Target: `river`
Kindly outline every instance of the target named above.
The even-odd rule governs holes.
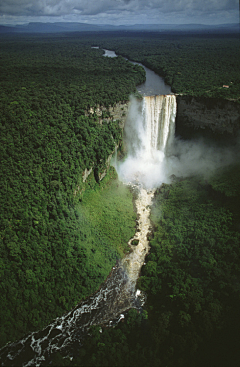
[[[8,365],[17,366],[40,366],[42,362],[46,361],[53,352],[60,351],[62,355],[69,356],[73,355],[72,351],[80,347],[87,332],[90,326],[105,323],[111,324],[124,317],[123,312],[131,308],[136,308],[141,310],[143,299],[140,292],[136,288],[136,284],[141,268],[144,263],[145,257],[149,250],[148,235],[151,229],[150,217],[150,208],[154,192],[154,187],[148,187],[141,179],[143,173],[139,167],[137,175],[127,183],[136,194],[135,204],[138,216],[135,236],[129,242],[130,252],[120,261],[115,266],[104,284],[96,293],[80,303],[72,310],[66,314],[56,319],[42,330],[30,334],[18,341],[7,345],[0,350],[0,355],[2,366]],[[171,88],[164,83],[163,79],[148,69],[144,67],[146,71],[146,82],[137,88],[143,95],[166,94],[171,94]],[[147,164],[156,158],[159,147],[153,147],[154,151],[151,150]],[[148,128],[147,136],[152,140],[151,130],[154,128],[150,121]],[[113,51],[105,50],[105,56],[112,57],[117,57]],[[159,101],[154,96],[151,101],[152,108],[156,110],[155,105]],[[169,97],[162,96],[162,106],[169,103]],[[140,141],[140,148],[145,149],[145,144]],[[153,115],[152,122],[156,125],[156,119]],[[162,115],[161,109],[166,107],[161,107],[158,114]],[[132,124],[130,119],[127,124]]]
[[[137,87],[138,92],[144,96],[161,95],[167,95],[172,94],[171,87],[164,82],[164,79],[157,74],[153,71],[144,66],[143,64],[139,63],[129,60],[131,63],[141,65],[144,69],[146,73],[146,79],[144,83],[138,86]],[[105,52],[103,56],[108,57],[117,57],[117,54],[113,51],[108,50],[104,49],[104,53]]]
[[[40,366],[43,361],[47,360],[51,354],[59,350],[63,356],[72,355],[73,349],[77,349],[82,345],[82,341],[90,326],[105,323],[117,322],[118,318],[124,317],[122,313],[131,308],[136,308],[140,310],[142,301],[140,292],[136,290],[136,284],[140,270],[144,262],[145,257],[149,250],[149,246],[147,237],[150,230],[150,221],[149,217],[151,201],[155,190],[146,190],[136,185],[132,185],[132,190],[138,191],[138,197],[135,202],[138,216],[136,232],[134,237],[129,241],[130,251],[113,269],[111,273],[99,291],[82,302],[68,313],[56,319],[44,329],[40,331],[34,332],[17,342],[8,345],[1,349],[0,354],[2,365],[23,366]],[[138,242],[137,246],[131,243],[134,239]]]

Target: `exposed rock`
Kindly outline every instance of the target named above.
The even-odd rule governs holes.
[[[186,138],[194,137],[194,133],[199,136],[205,135],[214,137],[221,136],[225,139],[226,137],[235,135],[240,129],[240,104],[234,101],[222,99],[201,97],[195,97],[180,95],[176,95],[177,101],[176,130],[176,134]],[[86,116],[94,115],[98,117],[99,123],[102,124],[103,120],[108,121],[118,121],[121,128],[123,129],[126,121],[129,107],[129,102],[121,102],[112,106],[106,107],[98,105],[85,112]],[[97,181],[101,181],[105,176],[110,165],[110,163],[113,153],[108,158],[102,169],[97,167],[94,168],[94,174]],[[93,166],[92,168],[83,170],[83,182],[85,182],[93,170]],[[174,181],[178,178],[172,177],[172,180]],[[161,186],[161,190],[165,189]]]
[[[113,119],[113,121],[119,121],[119,126],[122,128],[124,128],[128,112],[129,106],[129,102],[121,102],[123,103],[118,103],[114,106],[113,107],[109,107],[109,111]]]
[[[92,166],[89,170],[86,168],[83,173],[83,182],[86,182],[87,178],[91,173],[93,169]]]
[[[129,106],[129,102],[120,102],[112,106],[106,107],[98,105],[96,107],[92,107],[87,111],[85,111],[85,116],[96,115],[99,120],[99,124],[102,124],[103,120],[108,121],[118,121],[120,128],[123,129],[126,121]],[[89,170],[86,168],[83,173],[83,182],[85,182],[90,174],[94,171],[94,175],[97,182],[101,181],[105,176],[110,165],[110,162],[114,152],[111,153],[103,166],[104,168],[95,167],[91,167]],[[75,196],[79,191],[78,189],[73,192]],[[104,116],[108,116],[105,119]]]
[[[81,190],[81,188],[78,184],[75,190],[74,189],[73,195],[76,196],[79,192],[81,194],[83,190],[82,188]]]
[[[129,106],[129,102],[119,102],[112,106],[107,107],[98,105],[96,107],[92,107],[87,111],[85,111],[85,116],[93,115],[97,115],[100,124],[102,124],[103,120],[108,121],[119,121],[119,125],[122,129],[123,128],[125,124]],[[104,119],[104,116],[108,116],[106,117]]]
[[[189,136],[189,132],[197,131],[201,133],[208,132],[216,134],[221,134],[234,135],[240,128],[240,104],[234,101],[223,99],[199,97],[182,96],[178,95],[177,99],[176,134],[184,135],[186,132]]]

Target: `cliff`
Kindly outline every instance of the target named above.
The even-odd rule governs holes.
[[[107,109],[107,107],[98,105],[95,108],[91,107],[88,112],[87,110],[85,113],[86,116],[92,115],[96,114],[99,118],[99,122],[101,125],[103,120],[112,121],[119,121],[119,126],[124,129],[124,126],[126,119],[128,111],[129,106],[129,102],[128,101],[126,102],[121,102],[117,103],[113,106],[109,106]]]
[[[222,99],[185,96],[177,95],[177,105],[176,128],[176,134],[185,137],[189,137],[193,135],[204,135],[227,136],[234,136],[240,128],[240,104],[234,101]]]
[[[224,99],[184,96],[176,95],[177,102],[176,129],[176,135],[186,138],[193,138],[202,136],[209,137],[223,141],[229,138],[235,137],[240,129],[240,104],[234,101]],[[87,116],[94,114],[98,116],[99,122],[101,125],[103,120],[112,121],[118,121],[120,127],[123,129],[126,121],[129,107],[129,102],[122,102],[113,106],[105,107],[99,105],[85,112]],[[101,181],[110,165],[112,154],[111,154],[105,163],[104,167],[100,168],[96,167],[92,167],[90,170],[86,169],[83,173],[83,183],[85,183],[90,175],[94,175],[96,181]]]
[[[93,115],[97,115],[99,120],[99,124],[102,124],[103,120],[110,121],[114,121],[118,122],[120,128],[123,129],[125,124],[128,112],[129,106],[129,101],[125,102],[121,102],[117,103],[113,106],[106,107],[97,105],[95,108],[91,107],[88,112],[87,110],[85,113],[86,116]],[[110,165],[111,159],[113,155],[114,151],[107,159],[103,168],[99,169],[98,167],[90,168],[89,170],[86,168],[83,173],[83,183],[85,183],[90,175],[93,174],[97,182],[102,180],[105,176]],[[81,190],[81,186],[78,186],[74,192],[74,196]]]

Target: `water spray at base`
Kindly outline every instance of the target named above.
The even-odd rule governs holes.
[[[161,95],[145,97],[141,100],[132,99],[125,127],[125,142],[127,150],[127,158],[122,162],[117,162],[116,167],[120,180],[126,183],[133,184],[139,184],[148,189],[160,186],[162,182],[168,182],[169,180],[166,174],[166,157],[174,139],[176,110],[176,99],[175,95]]]
[[[107,280],[97,292],[81,303],[68,313],[58,318],[41,331],[34,332],[17,342],[9,344],[0,350],[0,357],[3,365],[39,366],[54,352],[61,351],[61,355],[69,355],[74,348],[79,348],[91,325],[107,323],[114,319],[119,319],[119,315],[131,308],[141,308],[141,303],[139,299],[139,294],[136,290],[136,284],[146,255],[149,251],[148,235],[151,227],[150,218],[150,208],[154,192],[154,185],[164,178],[162,169],[167,148],[171,139],[171,135],[174,130],[171,125],[174,123],[176,110],[175,106],[176,102],[175,96],[166,96],[146,97],[145,104],[133,101],[130,109],[130,113],[126,127],[126,137],[129,144],[128,151],[128,157],[124,163],[116,164],[120,179],[129,184],[136,194],[135,204],[138,216],[136,232],[133,238],[129,241],[130,251],[113,269]]]

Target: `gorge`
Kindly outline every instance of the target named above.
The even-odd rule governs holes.
[[[118,314],[132,307],[141,312],[141,298],[136,290],[136,282],[141,268],[141,277],[138,283],[140,289],[149,295],[149,313],[152,338],[146,333],[154,349],[144,352],[145,343],[141,344],[142,356],[140,365],[144,364],[144,353],[150,363],[154,353],[159,353],[163,365],[168,365],[167,356],[171,355],[171,348],[166,347],[168,334],[175,342],[176,365],[181,364],[182,349],[187,354],[184,345],[192,345],[192,350],[198,350],[193,341],[204,339],[205,331],[199,336],[192,331],[199,320],[206,326],[204,330],[208,330],[209,320],[217,325],[222,316],[221,291],[211,292],[211,278],[202,286],[206,277],[204,271],[220,277],[220,288],[231,294],[231,286],[221,282],[229,276],[229,283],[238,286],[238,281],[229,268],[224,276],[219,268],[225,259],[232,259],[238,252],[236,235],[231,233],[226,240],[227,226],[231,221],[230,216],[223,208],[218,212],[219,205],[217,201],[215,212],[211,212],[215,199],[234,211],[235,194],[229,191],[230,199],[226,199],[224,192],[229,183],[223,185],[210,180],[211,173],[217,168],[220,174],[224,166],[236,162],[237,149],[218,149],[212,140],[210,145],[199,140],[185,141],[180,138],[195,130],[200,131],[202,125],[217,133],[219,116],[223,128],[225,117],[232,115],[232,107],[219,101],[216,109],[212,107],[211,99],[202,100],[198,98],[169,94],[160,91],[160,95],[146,95],[141,99],[132,98],[130,102],[117,103],[108,109],[99,102],[95,107],[84,106],[83,115],[79,120],[79,112],[72,112],[75,118],[69,120],[68,130],[62,122],[56,136],[56,125],[49,134],[48,144],[68,132],[73,125],[78,139],[82,137],[86,140],[86,149],[83,149],[84,165],[77,178],[67,191],[68,196],[73,191],[74,200],[79,200],[85,187],[95,191],[94,179],[101,181],[105,173],[105,167],[93,172],[92,163],[97,167],[103,158],[109,157],[110,151],[106,149],[105,155],[99,155],[107,136],[118,136],[112,125],[125,126],[123,139],[127,154],[120,162],[113,158],[115,168],[122,181],[131,185],[134,193],[138,218],[135,234],[129,242],[130,253],[113,268],[110,275],[99,291],[93,294],[64,315],[57,318],[46,327],[2,348],[0,352],[3,365],[45,365],[58,350],[65,357],[74,355],[73,350],[78,350],[90,326],[119,321]],[[61,200],[63,186],[56,172],[56,159],[51,151],[48,165],[39,168],[39,178],[43,168],[51,167],[50,187],[56,190],[56,200],[53,194],[49,203],[56,203],[64,208],[63,214],[49,209],[53,242],[57,244],[56,256],[57,270],[65,280],[68,270],[78,279],[79,257],[76,253],[76,247],[63,245],[64,252],[59,255],[61,249],[54,237],[60,229],[52,226],[59,217],[61,228],[65,229],[64,216],[69,215]],[[67,171],[69,158],[71,171],[66,173],[67,181],[71,173],[76,172],[78,158],[72,162],[72,153],[66,154],[67,147],[75,147],[76,141],[72,136],[63,145],[62,157],[67,157],[62,172]],[[27,279],[27,285],[30,289],[29,305],[35,285],[34,273],[27,268],[26,274],[18,272],[20,279]],[[146,260],[150,228],[149,207],[154,200],[155,206],[150,217],[154,222],[154,237],[151,241],[152,250]],[[93,241],[92,232],[82,230],[80,221],[75,229],[82,231],[81,239],[88,237]],[[104,353],[102,339],[94,347],[99,359]],[[96,250],[88,243],[88,253],[81,250],[82,256],[98,254]],[[188,176],[197,176],[199,173],[204,177],[191,186]],[[240,114],[234,112],[234,128],[229,134],[235,134]],[[201,194],[201,198],[189,209],[187,201]],[[37,232],[40,216],[35,215],[32,233]],[[115,334],[127,327],[129,320],[127,315],[126,323],[119,323]],[[60,255],[67,266],[65,275],[61,270],[59,263]],[[65,302],[69,293],[59,293],[59,287],[56,293],[65,295],[58,301]],[[47,302],[51,303],[51,293],[46,286]],[[71,263],[76,257],[78,266],[72,270]],[[102,140],[97,138],[101,131],[107,131]],[[123,70],[127,67],[123,61],[117,61]],[[103,337],[112,330],[103,327]],[[100,146],[96,153],[96,158],[90,149]],[[18,318],[21,322],[21,308],[17,306]],[[175,117],[178,138],[174,138]],[[11,242],[11,256],[15,255],[13,242]],[[148,329],[143,322],[142,337]],[[35,171],[31,168],[27,175],[35,175]],[[41,248],[37,254],[37,263],[42,253]],[[54,259],[45,260],[55,266]],[[28,297],[28,289],[20,289]],[[183,228],[181,233],[181,215],[183,215]],[[158,340],[163,341],[158,352]],[[230,170],[228,178],[235,177]],[[169,333],[169,329],[174,330],[175,335]],[[70,104],[74,97],[75,90],[70,99]],[[57,127],[60,117],[56,115]],[[116,350],[120,349],[123,337]],[[82,94],[90,96],[87,90]],[[213,280],[214,287],[219,283]],[[37,190],[42,193],[42,187]],[[212,293],[217,297],[212,299]],[[65,234],[60,232],[63,239]],[[211,295],[207,293],[209,287]]]
[[[77,342],[81,346],[81,341],[91,325],[106,323],[117,318],[119,314],[133,307],[140,309],[141,303],[136,292],[136,283],[146,255],[149,251],[148,236],[151,226],[149,217],[151,202],[154,193],[155,181],[149,185],[148,180],[152,181],[153,170],[159,169],[164,160],[165,155],[173,140],[176,109],[176,99],[174,95],[143,97],[142,101],[132,101],[126,123],[126,136],[129,146],[128,156],[120,168],[116,167],[121,179],[121,171],[127,184],[131,186],[137,196],[135,203],[138,216],[136,232],[135,236],[129,241],[130,253],[114,267],[109,277],[97,293],[81,303],[69,313],[57,319],[41,331],[35,332],[18,342],[10,344],[0,351],[1,358],[3,365],[10,363],[14,365],[33,366],[38,366],[53,353],[59,351],[67,355],[72,345]],[[128,171],[129,162],[134,159],[134,171],[131,167],[130,176]],[[135,109],[137,104],[140,109],[140,115]],[[157,177],[158,185],[161,178]],[[137,240],[137,246],[133,243]]]
[[[194,133],[198,133],[201,136],[209,134],[213,137],[214,135],[219,137],[225,135],[230,137],[235,135],[238,133],[240,124],[240,106],[237,101],[214,98],[182,96],[178,95],[177,97],[178,111],[176,121],[176,127],[177,133],[184,137],[188,137],[193,136]]]

